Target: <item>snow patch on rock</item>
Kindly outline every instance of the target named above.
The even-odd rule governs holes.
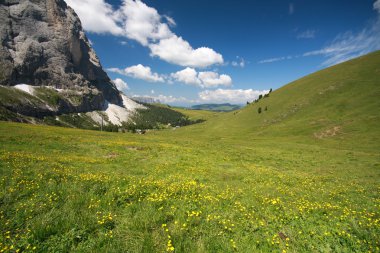
[[[31,95],[34,95],[34,87],[30,85],[26,84],[16,84],[18,85],[13,86],[17,89],[25,92]]]

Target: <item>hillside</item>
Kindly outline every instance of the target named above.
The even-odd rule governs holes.
[[[172,107],[171,107],[172,109],[177,111],[189,117],[189,119],[194,120],[203,120],[205,121],[209,119],[218,115],[221,115],[222,112],[218,112],[205,110],[195,110],[186,108]]]
[[[92,92],[97,94],[97,90],[57,89],[48,86],[46,87],[32,86],[23,84],[14,86],[0,86],[0,120],[7,121],[11,121],[58,126],[96,130],[103,130],[116,132],[122,129],[129,131],[152,129],[159,129],[194,124],[204,121],[204,119],[195,118],[193,119],[179,111],[174,110],[167,106],[156,104],[140,104],[129,98],[123,94],[120,94],[123,103],[122,106],[112,104],[107,102],[101,110],[91,107],[91,104],[100,102],[97,96],[93,96],[89,102],[88,98]],[[30,108],[40,108],[35,110]]]
[[[144,135],[120,134],[6,122],[0,122],[0,245],[2,251],[73,252],[134,252],[376,252],[380,246],[379,205],[380,200],[379,183],[380,150],[378,142],[379,134],[379,91],[378,80],[380,53],[374,53],[321,71],[301,79],[273,92],[267,97],[238,111],[209,115],[199,110],[193,117],[210,117],[204,123],[173,130],[153,131]],[[336,126],[341,127],[331,132],[326,131]],[[266,108],[259,114],[258,107]]]
[[[193,124],[200,123],[204,121],[204,119],[196,118],[192,118],[180,111],[173,109],[169,106],[161,104],[152,104],[144,103],[145,108],[137,110],[135,114],[131,116],[130,120],[122,125],[127,129],[133,131],[137,129],[165,129],[170,128],[171,130],[174,126],[176,128]]]
[[[380,131],[379,127],[380,121],[380,50],[373,53],[320,71],[300,79],[272,92],[269,97],[261,99],[258,103],[252,103],[241,110],[221,115],[211,119],[200,127],[187,129],[182,135],[197,134],[219,138],[239,140],[251,140],[273,138],[290,140],[306,143],[317,143],[323,145],[333,145],[338,148],[341,144],[346,148],[380,149]],[[262,112],[257,112],[261,106]]]

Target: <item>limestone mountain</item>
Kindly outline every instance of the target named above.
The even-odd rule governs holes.
[[[96,110],[102,110],[108,103],[123,106],[123,100],[118,90],[103,69],[83,30],[80,20],[74,11],[62,0],[0,0],[0,85],[2,85],[2,93],[8,92],[7,97],[13,97],[7,100],[2,97],[1,105],[10,111],[30,116],[42,116],[76,112],[86,112]],[[39,90],[39,95],[44,94],[51,103],[39,102],[41,96],[34,100],[27,96],[21,97],[11,88],[20,84],[30,85]],[[11,89],[14,95],[8,94]]]

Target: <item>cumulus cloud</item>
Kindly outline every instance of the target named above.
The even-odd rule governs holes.
[[[208,71],[206,72],[199,72],[198,76],[201,81],[203,85],[203,87],[208,87],[227,86],[231,86],[232,82],[232,80],[230,76],[223,74],[219,75],[219,74],[215,72]]]
[[[187,84],[197,85],[201,85],[201,82],[199,78],[198,79],[198,74],[196,70],[188,67],[184,69],[175,73],[172,73],[171,76],[174,79],[179,82]]]
[[[161,95],[161,94],[157,96],[156,95],[156,100],[157,99],[163,103],[193,103],[194,101],[190,99],[181,96],[179,97],[175,97],[171,95],[167,96],[165,95]]]
[[[134,95],[133,97],[145,98],[154,99],[154,100],[164,104],[186,104],[195,103],[196,101],[197,100],[192,100],[184,97],[182,96],[178,97],[170,95],[163,95],[162,94],[155,96],[145,95],[139,96],[141,95]]]
[[[261,95],[267,94],[270,90],[264,90],[262,91],[250,89],[242,90],[244,89],[219,89],[215,90],[206,90],[199,93],[199,98],[204,102],[223,103],[225,102],[241,104],[245,103],[248,101],[252,101],[256,99]]]
[[[202,72],[198,72],[193,68],[188,67],[184,69],[168,75],[160,74],[153,72],[150,67],[139,64],[124,69],[114,68],[107,68],[108,71],[120,74],[126,76],[151,82],[165,82],[170,83],[177,82],[191,85],[195,85],[204,88],[212,88],[220,86],[232,86],[232,78],[228,75],[210,71]]]
[[[149,45],[150,50],[152,56],[157,56],[162,59],[170,63],[182,66],[197,67],[206,67],[215,64],[222,64],[224,61],[222,55],[207,47],[201,47],[194,50],[189,43],[176,35],[172,35],[172,36],[168,38],[162,39],[157,43],[153,43]]]
[[[173,18],[166,15],[160,15],[156,9],[148,6],[140,0],[123,0],[122,6],[117,10],[113,10],[111,5],[107,4],[104,0],[84,0],[80,1],[72,0],[65,1],[77,12],[83,23],[85,30],[96,33],[110,33],[114,35],[123,36],[137,41],[142,45],[148,47],[151,51],[151,56],[159,58],[170,63],[182,66],[197,67],[205,67],[216,64],[222,64],[224,61],[222,55],[207,47],[193,48],[190,43],[175,34],[170,30],[169,26],[175,26],[176,24]]]
[[[241,89],[219,89],[215,90],[206,90],[198,93],[198,98],[194,99],[190,99],[182,96],[162,95],[162,94],[154,96],[150,95],[144,95],[142,96],[136,95],[133,97],[142,97],[151,98],[162,103],[167,104],[181,104],[212,103],[225,103],[244,104],[248,101],[252,101],[256,99],[261,95],[267,94],[270,90],[263,90],[261,91],[250,89],[245,90]]]
[[[297,35],[297,39],[311,39],[315,38],[316,32],[315,30],[307,30],[298,34]]]
[[[134,66],[128,67],[124,69],[112,68],[106,69],[109,71],[117,73],[123,75],[131,77],[138,79],[141,79],[150,82],[163,82],[165,81],[165,77],[156,73],[151,72],[151,68],[147,66],[143,66],[142,64],[139,64]]]
[[[114,35],[123,35],[123,30],[118,24],[118,17],[117,13],[113,10],[111,5],[106,3],[104,0],[80,0],[82,1],[74,0],[65,0],[68,5],[74,9],[77,14],[80,18],[84,29],[90,32],[99,33],[110,33]]]
[[[117,89],[121,91],[128,90],[129,88],[128,84],[126,82],[119,78],[115,78],[117,79],[113,80],[114,84],[116,85]]]
[[[123,26],[125,34],[128,38],[133,39],[139,42],[144,46],[148,46],[149,42],[152,41],[152,42],[172,36],[173,34],[170,30],[167,24],[161,22],[161,17],[157,11],[157,10],[148,6],[144,3],[138,0],[137,1],[129,0],[124,0],[122,6],[119,11],[120,15],[123,20]]]
[[[195,69],[187,67],[186,69],[177,72],[170,75],[175,81],[187,84],[195,85],[204,88],[209,88],[221,86],[231,86],[232,84],[232,79],[229,75],[223,74],[219,74],[215,72],[210,71],[204,72],[200,72],[198,73]]]

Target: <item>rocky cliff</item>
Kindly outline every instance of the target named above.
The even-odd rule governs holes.
[[[71,106],[70,99],[59,101],[54,113],[59,112],[66,113],[71,111],[76,112],[98,110],[103,108],[107,101],[114,104],[123,105],[120,93],[104,71],[82,28],[80,20],[73,10],[62,0],[0,0],[0,37],[1,41],[0,52],[0,85],[13,86],[21,83],[36,86],[49,86],[58,90],[73,90],[83,94],[82,102]]]

